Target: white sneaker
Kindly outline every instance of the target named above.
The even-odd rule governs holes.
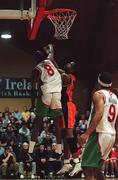
[[[85,176],[83,172],[81,175],[81,178],[85,178]]]
[[[77,174],[81,171],[82,171],[81,164],[80,162],[76,163],[75,163],[74,167],[70,173],[69,172],[69,176],[73,176]]]
[[[31,176],[31,179],[34,179],[35,177],[33,173]]]
[[[113,174],[112,172],[110,177],[115,177],[114,172]]]
[[[106,177],[111,177],[107,172],[105,176]]]
[[[72,170],[72,165],[68,163],[69,164],[64,164],[62,168],[57,172],[57,175],[62,175]]]
[[[24,175],[22,173],[20,176],[20,179],[24,179]]]

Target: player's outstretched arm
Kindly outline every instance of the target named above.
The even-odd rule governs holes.
[[[54,45],[50,44],[46,45],[48,46],[43,47],[43,49],[46,53],[48,56],[50,53],[54,54]]]
[[[43,49],[47,55],[47,58],[51,60],[56,68],[60,68],[59,67],[55,60],[54,59],[54,45],[52,44],[48,44],[48,45],[43,48]]]
[[[60,68],[59,67],[59,66],[55,60],[54,59],[54,45],[52,44],[48,44],[48,45],[43,48],[43,49],[47,55],[47,58],[51,60],[56,68],[57,68],[60,73],[61,74],[65,72],[65,71]]]

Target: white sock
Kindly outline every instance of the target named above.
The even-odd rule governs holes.
[[[79,161],[80,163],[79,158],[74,158],[73,161],[75,163],[79,163]]]
[[[64,164],[70,164],[70,160],[68,159],[64,159]]]
[[[29,153],[33,153],[34,147],[36,143],[35,141],[30,141],[29,146],[29,150],[28,151]]]
[[[62,145],[61,144],[57,144],[57,153],[62,154]]]

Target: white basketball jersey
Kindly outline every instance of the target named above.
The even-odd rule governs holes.
[[[115,129],[115,125],[118,114],[118,99],[115,94],[110,91],[104,90],[99,90],[101,91],[97,91],[101,94],[103,94],[103,97],[105,102],[104,107],[104,111],[103,116],[99,124],[96,129],[96,132],[101,132],[113,134],[116,134]]]
[[[110,91],[106,90],[99,90],[98,92],[103,95],[104,101],[104,112],[101,120],[98,125],[96,129],[96,132],[108,133],[112,134],[116,134],[115,129],[115,125],[118,114],[118,99],[115,94]]]
[[[48,60],[45,60],[38,64],[35,68],[36,69],[40,71],[41,73],[41,78],[42,84],[41,89],[43,93],[43,94],[48,93],[57,92],[61,92],[62,88],[62,83],[61,76],[57,69],[51,61],[52,60],[46,59]]]

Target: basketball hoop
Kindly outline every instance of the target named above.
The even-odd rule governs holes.
[[[55,32],[54,37],[59,40],[61,40],[68,39],[68,34],[71,27],[72,26],[76,16],[77,16],[77,12],[75,10],[69,9],[52,9],[54,10],[49,10],[47,14],[47,18],[51,21],[55,28]]]

